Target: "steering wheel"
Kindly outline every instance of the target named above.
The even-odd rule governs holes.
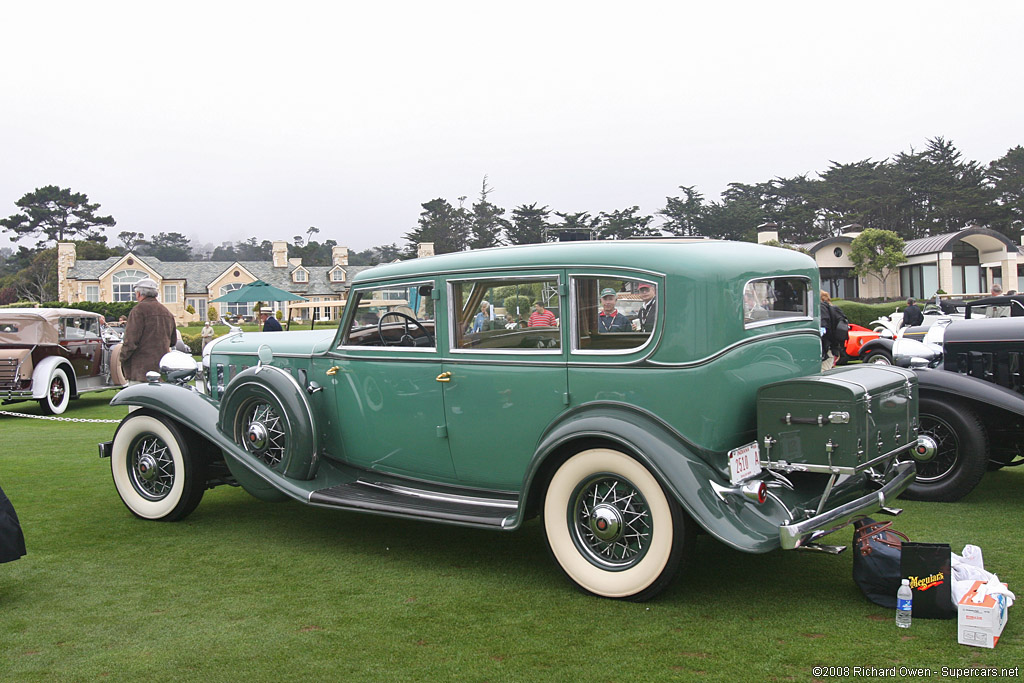
[[[409,323],[411,323],[422,332],[423,336],[419,339],[425,338],[432,347],[434,344],[434,339],[420,322],[411,316],[398,311],[392,311],[383,314],[379,319],[377,329],[382,345],[389,346],[419,346],[418,340],[411,335]],[[402,319],[404,324],[404,334],[396,341],[388,341],[383,332],[384,320],[391,315]]]

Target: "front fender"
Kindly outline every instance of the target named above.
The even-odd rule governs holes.
[[[963,399],[986,406],[999,408],[1020,416],[1024,416],[1024,396],[1004,387],[978,378],[940,369],[917,369],[921,397],[930,394]]]
[[[883,350],[891,354],[893,346],[893,341],[892,339],[880,337],[867,342],[861,346],[859,353],[862,356],[874,349]]]
[[[759,510],[754,505],[734,500],[730,504],[714,493],[709,482],[728,487],[728,479],[697,454],[701,451],[671,428],[648,413],[626,404],[587,404],[570,411],[549,429],[543,438],[528,469],[524,486],[531,499],[543,495],[551,468],[544,465],[551,458],[560,461],[562,456],[573,453],[586,442],[607,441],[631,454],[644,464],[696,522],[710,534],[727,545],[746,552],[766,552],[780,547],[779,526],[785,519],[770,519],[765,513],[778,510],[771,503]]]
[[[227,434],[219,429],[219,404],[205,395],[187,387],[161,383],[130,385],[117,393],[111,401],[111,405],[128,405],[142,407],[161,414],[193,431],[221,450],[232,473],[240,485],[255,496],[272,500],[274,491],[279,491],[289,497],[308,504],[308,491],[298,486],[270,470],[253,458]]]
[[[77,380],[72,366],[66,359],[60,356],[46,356],[34,368],[32,376],[32,399],[44,399],[49,389],[50,375],[55,368],[60,367],[67,373],[71,395],[75,396],[77,392]]]

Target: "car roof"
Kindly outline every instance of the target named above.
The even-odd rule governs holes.
[[[98,313],[78,309],[68,308],[9,308],[7,309],[0,309],[0,319],[11,320],[43,320],[53,322],[62,317],[82,316],[93,317],[103,317]]]
[[[646,239],[642,240],[610,240],[520,245],[451,253],[378,266],[362,272],[354,278],[353,285],[387,279],[490,270],[591,267],[628,269],[669,275],[676,274],[698,277],[705,275],[717,280],[746,275],[750,277],[788,271],[801,272],[816,266],[809,256],[793,250],[750,243],[713,240]]]

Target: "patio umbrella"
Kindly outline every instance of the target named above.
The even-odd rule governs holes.
[[[305,297],[280,289],[261,280],[257,280],[238,289],[231,291],[224,295],[211,300],[211,304],[220,302],[227,303],[262,302],[279,301],[307,301]]]

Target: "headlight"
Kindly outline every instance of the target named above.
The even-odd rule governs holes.
[[[198,372],[199,367],[191,355],[177,351],[170,351],[162,357],[159,364],[160,372],[168,381],[177,384],[185,384],[192,380]]]

